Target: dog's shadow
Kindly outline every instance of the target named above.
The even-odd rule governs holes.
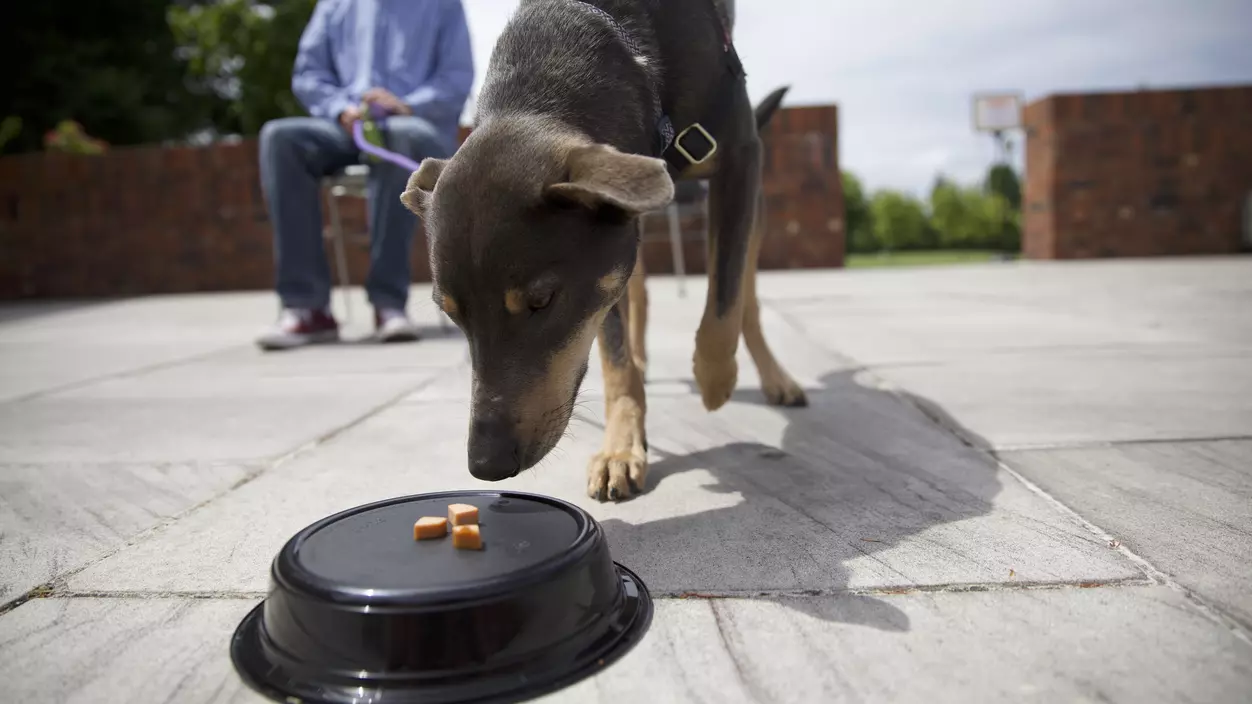
[[[691,404],[650,403],[654,458],[644,501],[662,501],[678,510],[710,504],[707,496],[692,501],[679,492],[711,492],[729,495],[716,508],[634,524],[617,518],[603,521],[616,559],[640,572],[654,592],[665,597],[743,596],[773,600],[820,619],[896,631],[909,630],[909,617],[890,602],[890,595],[932,579],[934,562],[952,559],[958,546],[922,534],[938,526],[988,514],[1000,489],[994,459],[958,439],[945,417],[943,427],[934,420],[935,405],[858,384],[850,370],[825,375],[820,388],[809,391],[809,408],[769,410],[782,415],[785,425],[779,445],[758,441],[696,442],[707,447],[686,453],[672,452],[675,446],[690,440],[684,428],[709,438],[708,425],[727,427],[716,415],[693,414]],[[746,390],[736,397],[757,405],[734,401],[719,413],[735,416],[723,437],[770,436],[769,432],[752,430],[744,420],[762,420],[760,390]],[[894,550],[900,553],[884,560],[883,552]],[[839,598],[811,598],[828,593]]]

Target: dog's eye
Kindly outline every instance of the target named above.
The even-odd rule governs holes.
[[[536,312],[540,311],[548,307],[551,303],[554,296],[554,291],[549,290],[542,292],[538,292],[531,295],[528,304],[531,311]]]

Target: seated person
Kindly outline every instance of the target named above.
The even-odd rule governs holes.
[[[459,119],[471,89],[474,73],[469,33],[461,0],[319,0],[301,38],[292,78],[292,90],[311,116],[276,119],[262,126],[259,148],[260,176],[275,234],[276,288],[283,309],[275,326],[256,341],[263,349],[283,349],[339,339],[338,325],[330,310],[331,276],[324,248],[320,198],[320,179],[359,161],[360,155],[351,135],[352,124],[361,117],[362,106],[378,106],[389,114],[381,124],[386,148],[420,162],[425,157],[449,157],[456,147]],[[377,336],[382,341],[416,340],[418,331],[406,314],[411,272],[410,251],[418,222],[399,200],[410,173],[394,164],[370,162],[368,192],[371,265],[365,287],[374,310]]]

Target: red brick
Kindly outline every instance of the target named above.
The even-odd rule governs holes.
[[[120,147],[96,158],[44,153],[0,158],[0,298],[109,296],[205,290],[266,289],[272,286],[272,235],[258,180],[255,140],[201,148]],[[844,246],[843,207],[838,155],[838,110],[832,105],[781,110],[764,136],[763,188],[768,204],[761,268],[842,266]],[[648,270],[667,273],[673,266],[663,217],[652,217],[650,229],[657,238],[643,247]],[[352,281],[363,282],[368,266],[368,251],[361,238],[351,238],[347,251]],[[365,232],[365,201],[345,198],[340,207],[348,233]],[[425,235],[418,236],[413,247],[413,280],[429,280]],[[691,238],[683,246],[689,273],[705,271],[704,243]],[[698,218],[688,218],[683,227],[692,233],[702,226]]]
[[[1031,259],[1217,253],[1238,251],[1242,203],[1252,184],[1252,123],[1244,112],[1230,107],[1252,103],[1252,86],[1243,87],[1080,96],[1054,95],[1026,106],[1027,139],[1023,205],[1023,254]],[[1132,217],[1122,217],[1127,207]]]

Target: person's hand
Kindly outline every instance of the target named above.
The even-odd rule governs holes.
[[[397,96],[386,89],[379,87],[375,87],[370,89],[364,93],[362,100],[371,105],[376,105],[393,114],[406,115],[411,114],[411,108],[400,100]]]
[[[346,131],[351,133],[353,123],[361,119],[361,113],[358,107],[354,106],[349,106],[342,111],[338,117],[338,121],[341,127]]]

